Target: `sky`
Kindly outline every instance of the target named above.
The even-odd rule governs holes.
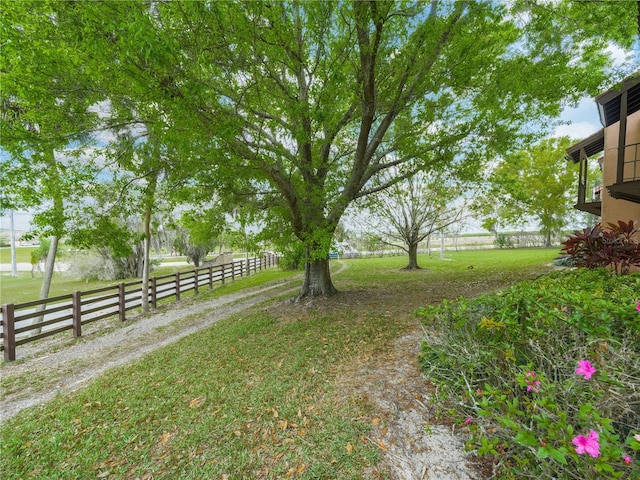
[[[579,140],[587,137],[602,128],[599,117],[597,105],[592,97],[585,98],[574,108],[569,107],[564,110],[560,117],[563,122],[571,122],[567,124],[560,125],[555,129],[553,137],[567,136],[573,139]]]

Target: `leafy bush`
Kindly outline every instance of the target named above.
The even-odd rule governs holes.
[[[423,345],[421,360],[427,374],[442,385],[441,391],[454,403],[455,413],[473,434],[467,445],[481,456],[494,456],[499,478],[561,478],[565,479],[640,478],[640,332],[640,274],[617,276],[607,269],[578,270],[553,273],[494,294],[423,308],[418,312],[435,331]],[[589,375],[586,365],[595,369],[595,374]]]
[[[634,223],[631,219],[629,222],[620,221],[616,224],[609,223],[606,229],[599,225],[584,229],[580,232],[576,232],[564,242],[562,250],[565,256],[571,259],[576,266],[589,268],[608,267],[620,274],[628,274],[631,266],[640,266],[640,243],[634,239],[634,235],[640,233],[640,229],[635,227]]]
[[[283,270],[300,270],[304,268],[304,262],[305,258],[304,251],[304,246],[299,242],[295,242],[287,248],[283,249],[279,264]]]
[[[515,248],[514,242],[513,241],[511,237],[505,234],[501,233],[496,236],[494,243],[497,247],[501,249],[508,248]]]

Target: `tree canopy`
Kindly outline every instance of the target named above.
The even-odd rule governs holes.
[[[566,0],[549,4],[518,0],[507,2],[426,2],[171,2],[167,1],[73,2],[12,2],[2,7],[3,43],[10,46],[11,66],[18,68],[12,76],[12,88],[2,91],[3,108],[7,101],[33,105],[39,97],[89,113],[88,100],[109,105],[99,127],[104,129],[143,124],[147,130],[140,142],[152,142],[159,157],[170,159],[170,171],[179,177],[183,187],[222,197],[230,193],[252,199],[251,206],[268,211],[268,229],[287,241],[294,235],[305,247],[306,273],[301,295],[324,295],[336,292],[329,274],[328,257],[332,236],[346,208],[353,201],[444,163],[467,173],[479,170],[484,160],[513,149],[531,137],[533,123],[557,116],[563,105],[587,93],[594,94],[609,78],[610,59],[605,50],[613,41],[628,49],[636,33],[636,2],[593,3]],[[36,69],[39,54],[54,71]],[[56,123],[45,116],[37,120],[53,130]],[[395,173],[387,182],[379,181],[391,168]],[[23,87],[31,81],[41,89],[35,92]],[[31,42],[27,56],[17,46]],[[34,143],[28,148],[33,155],[41,148]],[[8,75],[8,63],[3,63],[2,76]]]
[[[532,220],[537,222],[543,236],[547,247],[551,246],[551,237],[566,227],[570,217],[576,212],[572,209],[578,173],[566,159],[566,148],[572,143],[568,137],[554,139],[546,139],[525,150],[513,153],[500,161],[495,167],[488,180],[489,187],[485,196],[477,198],[480,209],[489,223],[498,220],[511,225],[522,225]]]

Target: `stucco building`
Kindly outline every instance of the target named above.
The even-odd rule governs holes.
[[[619,220],[640,222],[640,70],[620,84],[601,94],[595,98],[603,128],[587,138],[567,149],[568,158],[579,165],[580,170],[577,201],[575,208],[599,216],[602,224],[615,223]]]

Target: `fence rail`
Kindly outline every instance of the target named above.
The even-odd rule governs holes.
[[[16,347],[37,340],[71,330],[74,337],[80,337],[83,326],[101,319],[117,315],[120,321],[126,321],[126,312],[141,307],[143,295],[142,281],[137,281],[86,291],[77,291],[70,294],[18,304],[2,304],[2,311],[0,341],[0,350],[4,352],[4,361],[16,360]],[[181,294],[193,290],[196,295],[203,286],[212,289],[215,283],[224,284],[226,280],[249,275],[263,269],[278,265],[278,256],[271,254],[265,256],[239,260],[225,264],[201,267],[187,272],[183,272],[151,278],[147,294],[150,307],[155,309],[159,300],[175,297],[175,301],[180,300]]]

